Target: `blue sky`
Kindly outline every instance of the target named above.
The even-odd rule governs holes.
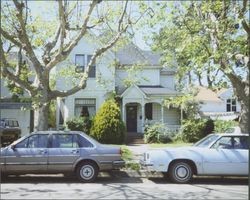
[[[57,10],[57,2],[53,1],[43,1],[36,0],[32,1],[28,1],[28,4],[31,9],[31,14],[34,16],[38,15],[38,14],[42,16],[46,19],[50,18],[51,17],[55,17],[56,13],[52,13],[54,9]],[[133,42],[142,49],[146,50],[150,50],[150,48],[146,43],[143,38],[145,31],[148,35],[151,32],[149,31],[141,30],[137,30],[133,32],[135,33],[134,37]],[[135,7],[133,7],[133,9],[138,9]],[[86,2],[87,4],[87,1]]]

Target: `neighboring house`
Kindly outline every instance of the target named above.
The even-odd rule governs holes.
[[[27,103],[17,102],[12,98],[12,95],[6,85],[6,81],[5,79],[1,79],[0,86],[0,118],[13,118],[17,120],[21,129],[21,136],[26,135],[33,131],[34,124],[33,121],[34,113],[31,106],[31,103]],[[17,53],[13,52],[12,52],[8,54],[8,59],[11,59],[12,62],[15,62],[17,59]],[[26,63],[27,59],[25,59]],[[24,96],[28,97],[27,95]]]
[[[137,133],[143,133],[146,123],[162,122],[172,129],[178,129],[180,125],[180,110],[173,108],[167,108],[163,106],[163,100],[170,96],[181,95],[175,90],[174,77],[175,71],[168,68],[163,68],[159,62],[160,56],[149,51],[143,51],[131,43],[123,48],[116,52],[109,51],[97,61],[94,67],[90,73],[86,88],[66,98],[58,98],[57,103],[57,127],[60,128],[66,121],[87,111],[90,116],[94,116],[104,101],[111,93],[115,91],[119,98],[120,106],[122,113],[122,118],[126,125],[128,132]],[[78,66],[75,71],[81,70],[87,64],[98,44],[95,44],[83,38],[69,56],[69,60]],[[71,78],[65,78],[61,77],[57,82],[56,87],[63,90],[70,87]],[[60,67],[66,67],[67,63],[63,63]],[[116,62],[116,67],[111,65]],[[58,66],[57,71],[60,71]]]
[[[230,120],[234,120],[238,118],[241,108],[239,103],[234,95],[233,90],[232,88],[226,89],[225,88],[218,91],[213,91],[205,87],[197,87],[198,91],[197,96],[196,94],[195,98],[200,104],[200,113],[201,117],[205,117],[206,118],[210,117],[212,119]]]

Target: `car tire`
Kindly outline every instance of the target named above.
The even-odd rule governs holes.
[[[98,168],[96,164],[92,162],[84,162],[80,164],[77,168],[76,173],[77,177],[81,182],[88,183],[93,182],[96,178],[98,174]]]
[[[193,173],[193,172],[192,168],[189,163],[183,161],[179,161],[174,163],[170,166],[169,175],[169,176],[172,182],[179,183],[187,183],[192,179]]]

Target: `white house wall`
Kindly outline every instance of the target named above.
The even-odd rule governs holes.
[[[160,69],[147,69],[147,68],[140,71],[138,71],[137,74],[132,76],[133,80],[131,81],[136,81],[136,84],[139,85],[160,85]],[[129,74],[128,73],[125,69],[118,69],[120,70],[116,70],[115,77],[116,86],[120,87],[124,87],[124,85],[123,81],[128,78]]]
[[[167,88],[174,90],[175,90],[174,76],[172,75],[161,75],[160,78],[160,85]]]
[[[96,61],[96,78],[88,78],[87,83],[87,85],[85,89],[88,90],[97,91],[95,90],[110,91],[115,90],[114,75],[114,71],[115,71],[114,67],[110,67],[111,63],[109,57],[106,52],[105,56],[103,56]],[[79,43],[73,50],[69,56],[68,60],[64,62],[57,66],[57,71],[70,65],[74,65],[75,63],[75,54],[93,55],[94,51],[97,47],[92,43],[88,42],[88,40],[84,39],[82,39]],[[57,88],[63,90],[68,89],[72,87],[72,78],[59,77],[57,80]],[[100,75],[100,81],[98,84],[97,79]]]
[[[96,78],[88,78],[86,87],[75,94],[72,95],[65,98],[65,104],[63,107],[64,119],[66,121],[74,117],[75,113],[75,98],[92,98],[96,99],[96,112],[108,96],[110,92],[115,90],[114,74],[115,68],[110,66],[112,59],[110,59],[110,55],[106,54],[100,58],[96,62]],[[68,60],[62,63],[57,67],[57,72],[62,68],[64,68],[75,63],[75,54],[93,55],[94,51],[98,47],[91,42],[86,39],[82,39],[79,43],[73,50],[70,55]],[[65,90],[69,89],[73,86],[72,83],[72,78],[61,77],[57,79],[57,83],[56,87],[60,90]],[[59,110],[57,110],[57,116],[59,116]],[[57,125],[59,123],[57,119]]]
[[[209,102],[207,101],[200,104],[200,110],[204,112],[226,112],[226,107],[225,103],[221,102],[215,102],[211,101]]]

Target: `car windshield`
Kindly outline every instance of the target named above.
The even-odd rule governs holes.
[[[218,135],[209,135],[199,141],[192,146],[201,147],[209,147],[211,143],[217,140],[220,136]]]

